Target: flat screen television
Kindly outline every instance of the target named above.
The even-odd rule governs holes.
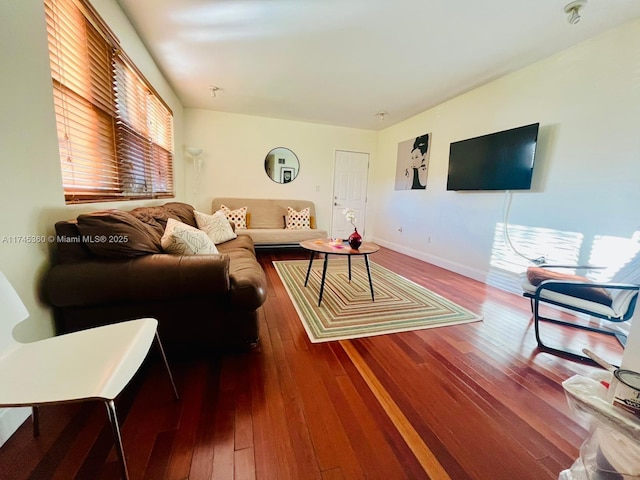
[[[487,190],[529,190],[531,186],[538,133],[539,123],[528,125],[460,141],[451,143],[450,149],[447,186],[447,190],[474,190],[478,191]]]

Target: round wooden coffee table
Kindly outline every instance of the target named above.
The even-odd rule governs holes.
[[[331,255],[338,255],[347,256],[348,260],[349,280],[351,280],[351,256],[363,256],[365,261],[371,293],[372,302],[374,299],[374,292],[368,259],[369,254],[377,252],[380,247],[372,242],[363,242],[358,249],[352,249],[347,241],[336,244],[330,239],[325,239],[321,240],[307,240],[299,243],[303,249],[310,251],[310,258],[304,286],[306,287],[308,282],[314,258],[317,252],[325,254],[324,260],[322,277],[320,286],[318,306],[320,306],[322,300],[329,257]]]

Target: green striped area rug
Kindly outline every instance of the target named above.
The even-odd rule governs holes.
[[[297,311],[311,342],[315,343],[364,337],[480,321],[481,317],[411,281],[377,264],[370,262],[375,298],[373,302],[363,258],[352,257],[352,279],[349,283],[347,261],[331,257],[329,261],[322,302],[318,308],[318,298],[322,273],[323,260],[314,261],[308,284],[304,287],[308,264],[308,260],[274,261],[274,265]]]

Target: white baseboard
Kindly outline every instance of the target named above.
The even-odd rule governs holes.
[[[4,444],[31,414],[31,409],[27,407],[21,408],[10,408],[0,409],[0,447]]]
[[[481,282],[486,284],[487,276],[487,272],[470,268],[464,265],[454,262],[432,255],[427,254],[407,247],[373,237],[371,241],[379,245],[409,256],[429,263]],[[373,259],[375,262],[375,257]]]

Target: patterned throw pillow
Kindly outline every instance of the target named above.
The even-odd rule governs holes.
[[[213,241],[208,237],[206,233],[196,228],[171,218],[167,220],[167,226],[161,240],[161,246],[166,253],[188,255],[216,254],[219,253]]]
[[[286,227],[284,228],[291,230],[310,230],[310,211],[309,207],[303,209],[299,212],[290,207],[287,207]]]
[[[211,215],[209,215],[198,211],[194,211],[194,215],[199,229],[205,232],[208,236],[216,245],[236,238],[237,236],[234,232],[225,214],[220,210]]]
[[[220,209],[226,216],[228,220],[234,222],[237,229],[247,229],[247,225],[246,221],[247,211],[248,207],[242,207],[236,210],[232,210],[227,207],[223,204],[221,204]]]

